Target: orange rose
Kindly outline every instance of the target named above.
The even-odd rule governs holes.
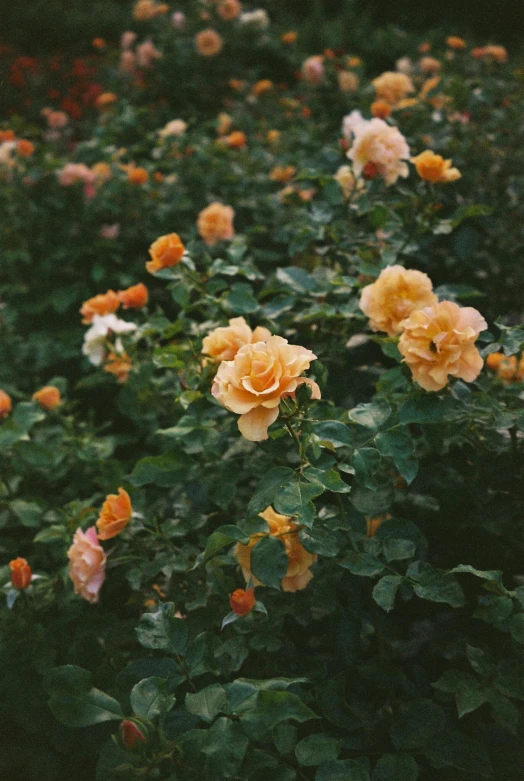
[[[99,539],[104,540],[110,539],[120,534],[130,522],[132,515],[132,507],[129,495],[121,486],[118,490],[118,495],[108,495],[102,506],[99,517],[96,523]]]
[[[449,36],[446,40],[446,45],[450,48],[457,50],[461,50],[465,48],[467,44],[462,38],[455,36]]]
[[[437,303],[437,296],[433,293],[431,280],[425,273],[415,270],[408,270],[399,265],[392,265],[383,270],[375,282],[362,289],[359,307],[370,320],[370,326],[373,331],[385,331],[391,338],[402,331],[402,323],[414,311]]]
[[[247,139],[245,133],[241,131],[234,131],[228,135],[225,140],[229,147],[234,148],[244,148],[247,144]]]
[[[111,351],[108,355],[103,367],[103,370],[114,375],[119,383],[123,384],[128,380],[130,372],[132,368],[132,361],[126,352],[118,354]]]
[[[382,119],[387,119],[391,115],[392,111],[391,105],[386,101],[382,99],[378,99],[373,102],[370,107],[371,112],[373,116]]]
[[[394,106],[409,94],[414,92],[415,90],[412,80],[406,74],[388,71],[373,80],[372,83],[376,91],[377,97]]]
[[[104,49],[107,45],[105,40],[101,37],[97,37],[92,40],[92,44],[93,48],[95,48],[99,50]]]
[[[507,62],[508,56],[507,51],[504,46],[496,45],[488,45],[483,48],[483,55],[481,55],[487,59],[490,59],[498,63],[503,63]]]
[[[269,535],[280,539],[283,543],[288,560],[288,568],[281,582],[282,589],[287,592],[294,592],[304,589],[313,577],[310,568],[317,560],[317,555],[307,552],[299,540],[297,525],[287,516],[276,513],[272,507],[268,506],[260,515],[267,523],[269,527]],[[251,536],[248,545],[236,544],[234,554],[242,569],[246,582],[252,581],[255,586],[264,585],[251,574],[251,550],[266,534],[258,533]]]
[[[246,589],[236,589],[233,593],[229,595],[229,600],[232,611],[240,616],[244,616],[251,612],[254,606],[256,601],[253,587]]]
[[[6,142],[9,141],[14,141],[16,137],[14,131],[10,129],[6,129],[8,130],[0,130],[0,143]]]
[[[419,67],[422,73],[435,73],[441,69],[442,65],[440,61],[435,58],[431,57],[422,57],[419,62]]]
[[[117,95],[111,92],[105,92],[101,94],[96,98],[96,103],[97,107],[103,109],[109,107],[117,101]]]
[[[493,371],[497,371],[501,363],[505,361],[507,357],[501,352],[495,352],[497,353],[492,353],[487,356],[486,361],[486,366],[489,370]]]
[[[160,237],[150,246],[149,253],[152,259],[146,263],[146,268],[150,273],[154,273],[158,270],[176,265],[180,262],[185,251],[185,247],[177,233],[172,233]]]
[[[218,123],[217,128],[217,133],[222,136],[226,134],[230,131],[233,124],[233,121],[231,116],[225,112],[220,112],[217,118]]]
[[[253,95],[258,97],[268,92],[272,89],[274,85],[272,81],[268,79],[264,79],[256,82],[253,86],[251,91]]]
[[[298,33],[295,31],[289,31],[282,34],[280,37],[281,42],[285,44],[290,45],[296,42],[298,38]]]
[[[6,418],[10,413],[12,409],[12,401],[9,395],[4,391],[0,388],[0,420]]]
[[[202,353],[211,356],[217,361],[232,360],[235,356],[240,348],[247,344],[251,344],[258,341],[267,341],[271,335],[268,329],[258,326],[253,332],[243,317],[229,319],[229,326],[225,327],[217,327],[206,336],[203,340]]]
[[[73,583],[75,592],[91,603],[98,602],[100,590],[103,584],[105,577],[106,556],[98,540],[95,527],[91,527],[84,533],[80,527],[75,533],[72,544],[67,553],[70,562],[69,569],[69,576]]]
[[[311,351],[301,346],[288,344],[287,340],[279,336],[271,336],[267,341],[244,345],[236,354],[234,360],[222,361],[216,374],[212,388],[212,395],[227,409],[239,415],[238,426],[242,436],[251,441],[262,441],[268,438],[267,428],[278,418],[280,401],[283,397],[293,396],[300,383],[307,382],[312,388],[312,398],[320,398],[320,391],[317,384],[301,376],[316,357]]]
[[[282,166],[276,165],[272,170],[269,175],[269,180],[281,183],[286,183],[292,180],[296,173],[296,168],[290,165],[286,166]]]
[[[30,585],[32,576],[31,568],[28,563],[24,558],[18,558],[10,561],[9,566],[11,570],[11,585],[16,589],[21,591],[26,589]]]
[[[95,315],[104,316],[115,312],[120,307],[120,302],[117,295],[112,289],[103,294],[99,294],[84,302],[80,310],[82,317],[82,324],[90,324]]]
[[[345,71],[343,70],[338,72],[337,77],[340,90],[344,92],[354,92],[358,90],[359,84],[359,79],[357,75],[351,71]]]
[[[231,206],[227,206],[218,202],[214,202],[201,211],[198,217],[197,224],[198,231],[205,243],[209,246],[217,244],[220,240],[231,239],[234,235],[233,221],[235,212]]]
[[[105,162],[96,162],[91,168],[92,172],[95,176],[97,184],[101,184],[106,181],[111,177],[111,168],[109,164]]]
[[[38,391],[34,393],[32,399],[38,403],[43,409],[52,410],[59,406],[61,402],[61,397],[60,390],[54,386],[45,386]]]
[[[35,149],[34,144],[28,140],[22,139],[17,142],[16,152],[19,156],[24,158],[28,157],[32,155]]]
[[[138,185],[146,183],[148,181],[149,175],[146,169],[139,167],[130,166],[128,169],[128,181],[132,184],[138,184]]]
[[[275,129],[272,129],[267,132],[267,137],[266,135],[267,141],[268,143],[273,144],[278,143],[281,137],[281,132]]]
[[[453,167],[450,159],[446,160],[440,155],[434,153],[430,150],[426,150],[415,157],[411,158],[411,162],[415,164],[417,172],[422,179],[434,183],[447,183],[455,181],[461,178],[461,173],[457,168]]]
[[[388,512],[388,514],[383,515],[372,518],[370,517],[366,518],[366,536],[371,537],[375,535],[380,527],[384,521],[391,519],[392,516]]]
[[[451,301],[445,301],[415,311],[402,323],[403,331],[399,341],[398,348],[418,384],[427,391],[439,391],[449,383],[449,376],[454,376],[469,382],[474,381],[482,369],[483,361],[474,344],[480,332],[487,328],[487,323],[477,310],[471,307],[461,307]]]
[[[240,15],[242,8],[241,3],[237,0],[221,0],[217,8],[217,13],[222,19],[226,21],[230,21],[236,18]]]
[[[124,309],[139,309],[144,307],[148,302],[148,289],[143,283],[139,283],[117,293],[118,298]]]
[[[223,41],[220,35],[213,29],[209,28],[198,33],[195,38],[195,45],[198,53],[202,56],[210,57],[218,55],[223,47]]]

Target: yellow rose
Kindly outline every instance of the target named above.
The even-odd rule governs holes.
[[[415,270],[408,270],[399,265],[393,265],[383,270],[375,282],[362,289],[359,307],[370,320],[370,326],[373,331],[385,331],[391,338],[402,331],[402,322],[414,311],[437,303],[437,297],[432,291],[432,282],[425,273]]]
[[[422,179],[434,183],[447,183],[455,181],[461,178],[461,173],[457,168],[453,167],[450,159],[446,160],[440,155],[434,153],[430,150],[426,150],[415,157],[411,158],[411,162],[415,164],[417,172]]]
[[[210,356],[219,361],[228,361],[233,359],[241,347],[245,345],[260,341],[266,341],[272,336],[268,329],[258,326],[253,332],[243,317],[229,319],[229,326],[225,327],[217,327],[206,336],[203,340],[202,353]]]
[[[391,105],[395,105],[409,94],[415,91],[413,83],[410,77],[403,73],[388,71],[371,81],[374,87],[378,98],[384,100]]]
[[[181,260],[185,251],[185,247],[177,233],[172,233],[158,238],[149,248],[149,253],[152,260],[146,263],[146,268],[150,273],[154,273],[158,270],[178,264]]]

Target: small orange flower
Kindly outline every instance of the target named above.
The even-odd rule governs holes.
[[[148,302],[148,289],[143,283],[139,283],[117,293],[118,298],[124,309],[139,309],[144,307]]]
[[[13,130],[9,129],[5,130],[0,130],[0,143],[2,143],[8,141],[14,141],[15,139],[15,135]]]
[[[104,371],[113,374],[120,384],[127,382],[132,366],[132,361],[126,352],[121,353],[119,354],[111,352],[108,355],[103,367]]]
[[[197,221],[197,226],[199,234],[208,246],[212,246],[216,244],[221,240],[234,238],[234,230],[233,221],[235,212],[231,206],[227,206],[218,202],[214,202],[200,212]]]
[[[278,143],[281,137],[281,132],[275,129],[272,129],[267,132],[267,134],[266,138],[268,143],[273,144]]]
[[[160,237],[150,246],[149,251],[152,260],[146,263],[146,268],[148,272],[153,273],[161,269],[173,266],[180,262],[185,251],[185,247],[177,233],[172,233]]]
[[[220,17],[225,21],[230,21],[236,18],[240,15],[242,8],[241,3],[237,0],[220,0],[217,8],[217,12]]]
[[[296,173],[296,167],[289,165],[285,166],[275,166],[270,173],[269,176],[270,181],[273,181],[281,183],[286,183],[292,180]]]
[[[110,539],[120,534],[130,522],[132,515],[132,508],[130,496],[121,486],[118,490],[118,495],[113,494],[107,496],[102,506],[99,517],[96,524],[99,539],[104,540]]]
[[[96,104],[98,108],[103,109],[107,108],[113,104],[117,101],[117,94],[110,92],[104,92],[99,95],[96,99]]]
[[[20,139],[17,143],[16,151],[19,156],[24,158],[28,157],[32,155],[35,149],[34,144],[28,140],[24,139]]]
[[[223,47],[223,41],[220,35],[213,29],[209,28],[198,33],[195,38],[195,46],[198,53],[202,56],[210,57],[218,55]]]
[[[239,616],[244,616],[251,612],[254,606],[256,601],[253,587],[243,590],[245,589],[236,589],[233,593],[229,595],[229,600],[232,611],[236,613]]]
[[[10,413],[12,409],[12,401],[9,395],[4,391],[0,388],[0,420],[7,417]]]
[[[128,168],[128,181],[133,184],[143,184],[147,182],[149,177],[147,170],[141,167],[133,167]]]
[[[241,131],[234,131],[228,135],[225,140],[229,147],[234,148],[244,148],[247,144],[247,139],[245,133]]]
[[[16,589],[21,591],[26,589],[30,585],[32,574],[31,568],[28,563],[24,558],[17,558],[8,563],[11,570],[11,585]]]
[[[295,31],[289,31],[282,34],[280,38],[281,42],[285,44],[290,45],[296,42],[298,38],[298,33]]]
[[[353,56],[348,58],[346,62],[346,66],[350,68],[354,68],[359,67],[362,63],[361,57]]]
[[[418,51],[423,54],[424,54],[428,53],[431,49],[431,44],[428,42],[422,42],[418,47]]]
[[[495,352],[497,353],[492,353],[487,356],[486,361],[486,366],[489,370],[493,371],[497,371],[501,363],[506,360],[506,356],[501,352]]]
[[[244,86],[245,85],[245,81],[239,79],[231,78],[228,83],[231,89],[237,91],[241,90]]]
[[[455,181],[461,178],[461,173],[457,168],[453,167],[450,159],[446,160],[440,155],[435,154],[430,150],[426,150],[415,157],[411,158],[411,162],[415,165],[418,175],[426,181],[434,183],[447,183]]]
[[[61,397],[60,390],[54,386],[45,386],[38,391],[34,393],[32,399],[38,403],[43,409],[50,410],[54,409],[60,405],[61,401]]]
[[[101,37],[97,37],[92,40],[92,46],[97,49],[100,50],[105,48],[107,44],[105,40]]]
[[[84,302],[80,310],[83,324],[89,324],[93,319],[94,315],[104,316],[113,313],[119,308],[120,304],[119,298],[112,289],[103,294],[99,294],[91,298]]]
[[[382,523],[387,520],[391,519],[392,516],[388,513],[383,515],[372,518],[366,518],[366,536],[370,537],[374,536],[377,532]]]
[[[274,85],[272,81],[268,79],[263,79],[256,82],[253,86],[251,91],[253,95],[258,97],[268,92],[272,89]]]
[[[378,99],[371,104],[370,109],[373,116],[385,120],[391,115],[392,109],[390,104],[384,100]]]
[[[464,39],[456,36],[449,36],[446,40],[446,44],[449,48],[457,50],[463,50],[467,45]]]

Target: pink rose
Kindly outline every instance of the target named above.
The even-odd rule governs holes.
[[[100,590],[103,584],[105,577],[106,556],[103,549],[99,543],[95,527],[88,528],[85,533],[79,527],[75,533],[72,544],[67,554],[70,561],[69,576],[73,583],[75,592],[91,603],[98,602]]]

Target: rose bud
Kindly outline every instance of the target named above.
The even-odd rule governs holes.
[[[229,597],[230,606],[233,612],[240,616],[244,616],[251,612],[254,606],[256,601],[253,587],[243,590],[245,589],[236,589]]]
[[[146,743],[146,737],[135,722],[126,718],[120,723],[119,734],[123,747],[130,751],[135,751],[140,743]]]
[[[11,571],[11,583],[14,588],[21,591],[26,589],[31,584],[32,571],[27,561],[23,558],[18,558],[11,561],[9,564]]]

